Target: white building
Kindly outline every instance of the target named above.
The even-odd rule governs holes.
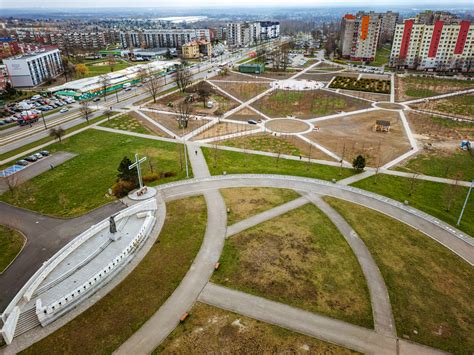
[[[340,47],[341,55],[352,60],[358,60],[371,61],[375,59],[380,34],[381,24],[382,22],[380,16],[369,16],[371,15],[355,16],[347,13],[343,18],[341,25],[340,42]]]
[[[280,36],[280,23],[276,21],[262,21],[261,23],[260,21],[261,33],[261,40],[265,41],[277,38]]]
[[[410,68],[422,70],[433,70],[474,71],[473,65],[474,57],[474,25],[467,21],[462,21],[458,19],[450,18],[443,20],[436,19],[430,22],[422,21],[418,18],[404,20],[403,24],[397,24],[394,37],[390,60],[390,66],[402,68]]]
[[[58,49],[51,49],[2,60],[6,66],[9,78],[13,87],[32,87],[40,85],[48,79],[53,78],[63,73],[63,69],[60,52]]]
[[[122,48],[155,48],[159,47],[174,48],[180,48],[183,44],[197,40],[203,39],[209,41],[211,40],[210,29],[159,29],[155,30],[148,30],[132,32],[120,32],[120,41]]]
[[[228,45],[238,47],[244,47],[252,45],[259,43],[262,39],[262,27],[261,22],[237,22],[233,23],[227,23],[226,40]],[[265,29],[265,35],[269,32],[272,33],[271,25],[269,30],[267,26]],[[278,25],[278,36],[279,34],[279,23]],[[276,29],[273,31],[276,32]]]

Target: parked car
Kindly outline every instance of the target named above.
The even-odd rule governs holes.
[[[16,164],[21,166],[25,166],[28,165],[28,161],[24,159],[22,159],[18,161],[17,160]]]
[[[36,153],[32,155],[34,156],[38,159],[42,159],[44,156],[43,155],[39,153]]]
[[[3,120],[0,120],[0,126],[4,125],[7,123]]]
[[[70,111],[69,110],[69,109],[65,107],[63,108],[58,112],[63,113]]]
[[[9,123],[13,122],[13,119],[11,117],[8,117],[3,120],[7,123]]]
[[[248,120],[248,123],[251,124],[255,125],[258,123],[254,120]]]
[[[31,155],[25,158],[25,160],[29,162],[36,162],[38,159],[33,155]]]
[[[46,157],[47,156],[51,155],[50,154],[50,152],[46,150],[43,150],[39,152],[41,154]]]
[[[100,98],[98,97],[95,98],[91,101],[96,102],[100,101]]]

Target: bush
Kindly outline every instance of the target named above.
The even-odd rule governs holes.
[[[130,181],[118,180],[112,187],[112,194],[118,198],[124,197],[125,196],[137,186],[135,182]]]
[[[148,173],[142,177],[143,183],[149,183],[157,180],[161,177],[159,173]]]

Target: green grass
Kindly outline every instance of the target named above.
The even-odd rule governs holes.
[[[398,335],[402,338],[405,334],[413,341],[458,354],[471,354],[474,349],[474,307],[472,301],[474,290],[474,270],[470,265],[443,246],[415,229],[375,211],[355,204],[327,197],[328,202],[349,222],[367,246],[379,267],[388,289]]]
[[[396,168],[396,170],[421,173],[426,175],[435,176],[446,178],[455,178],[457,173],[460,173],[459,179],[466,181],[471,181],[474,177],[474,156],[467,151],[459,151],[449,155],[438,152],[418,154],[402,166]]]
[[[26,241],[21,233],[6,226],[0,225],[0,275],[14,259],[21,250]]]
[[[135,118],[128,114],[124,114],[119,116],[105,122],[100,125],[101,126],[121,130],[133,132],[143,134],[153,134],[153,132],[143,125]]]
[[[22,147],[12,150],[6,153],[0,155],[0,160],[4,160],[28,150],[40,145],[51,142],[55,140],[51,137],[47,136],[36,141],[22,146]],[[68,134],[95,123],[106,118],[106,115],[101,115],[97,117],[89,120],[89,122],[85,121],[75,126],[65,130],[65,134]],[[116,114],[116,112],[112,112],[112,115]],[[6,164],[11,165],[12,163]]]
[[[461,80],[451,79],[429,78],[423,77],[410,77],[410,76],[399,79],[402,80],[405,86],[405,95],[415,98],[420,98],[432,96],[452,91],[466,89],[473,87],[472,81]]]
[[[212,175],[220,175],[225,171],[229,174],[249,174],[253,173],[270,174],[290,175],[330,180],[334,179],[339,180],[354,175],[355,171],[352,169],[334,167],[330,166],[291,160],[274,158],[265,156],[222,150],[211,148],[202,148],[210,171]]]
[[[310,311],[369,328],[373,328],[372,312],[369,294],[365,279],[359,264],[351,249],[343,237],[325,214],[312,204],[306,205],[244,231],[227,239],[220,260],[220,269],[213,274],[212,281],[236,289]]]
[[[474,117],[474,95],[464,95],[462,96],[457,96],[449,98],[436,102],[435,103],[434,110],[450,114],[454,114],[472,117]]]
[[[375,66],[379,67],[383,65],[388,63],[391,51],[391,50],[390,46],[384,46],[381,48],[377,49],[376,54],[375,60],[370,63],[369,65],[371,66]]]
[[[446,184],[388,175],[379,174],[378,177],[373,176],[357,182],[352,185],[357,187],[383,195],[401,202],[408,201],[410,205],[442,220],[449,224],[455,226],[467,193],[468,188]],[[456,227],[474,237],[474,199],[472,195],[468,204],[467,204],[461,225]],[[446,211],[450,197],[452,200],[452,205],[450,211]],[[415,182],[413,188],[411,188],[413,180]],[[410,189],[412,192],[411,197],[410,194]]]
[[[179,167],[179,153],[178,149],[182,149],[180,144],[164,142],[95,130],[88,130],[48,147],[51,152],[66,151],[78,154],[76,157],[22,184],[14,191],[3,194],[0,199],[11,204],[30,209],[45,214],[66,217],[78,216],[116,199],[108,194],[108,190],[116,181],[117,169],[124,155],[132,158],[136,152],[141,156],[147,156],[148,161],[143,167],[143,175],[149,174],[150,170],[149,162],[153,165],[155,172],[171,172],[177,175],[158,180],[158,183],[165,183],[185,178],[185,171]]]
[[[107,62],[107,60],[102,60],[98,61],[85,63],[85,64],[89,72],[83,76],[75,74],[75,79],[85,78],[92,77],[104,74],[108,74],[112,72],[108,64],[104,65],[93,65],[100,63]],[[122,60],[118,60],[113,68],[113,72],[115,72],[134,65]]]
[[[168,203],[166,220],[159,237],[159,243],[155,243],[145,257],[126,279],[117,286],[107,295],[87,310],[52,334],[21,353],[26,354],[110,354],[139,329],[160,307],[177,287],[187,272],[200,248],[205,231],[206,223],[206,206],[202,196],[198,196],[175,201]]]

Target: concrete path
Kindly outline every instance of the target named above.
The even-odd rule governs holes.
[[[249,317],[285,328],[302,334],[310,336],[345,347],[367,354],[441,354],[442,352],[431,348],[401,340],[391,336],[383,335],[371,330],[292,307],[287,305],[209,283],[204,289],[199,298],[201,302]]]
[[[16,207],[0,202],[0,224],[5,225],[20,231],[26,236],[27,242],[24,248],[15,260],[5,272],[0,275],[0,314],[16,294],[26,282],[46,260],[52,256],[66,244],[92,225],[117,212],[125,207],[121,202],[117,201],[98,208],[83,216],[71,219],[54,218]]]
[[[9,190],[9,180],[11,185],[11,187],[15,187],[31,179],[36,176],[41,174],[46,171],[50,170],[52,165],[53,168],[76,156],[76,154],[68,152],[58,152],[46,157],[45,157],[38,161],[33,163],[29,163],[24,169],[13,174],[8,177],[0,177],[0,194],[1,194]]]
[[[219,260],[224,244],[227,222],[226,206],[222,197],[217,190],[204,192],[207,208],[207,226],[202,246],[189,270],[178,287],[154,315],[131,337],[117,349],[116,354],[151,353],[175,328],[179,323],[179,319],[185,312],[189,311],[213,273],[215,263]],[[198,146],[188,143],[189,155],[194,175],[200,177],[210,176],[203,154]]]
[[[371,254],[364,243],[353,229],[337,211],[335,210],[318,195],[312,194],[307,194],[306,197],[315,205],[327,215],[344,237],[354,253],[363,271],[369,290],[373,314],[375,330],[378,333],[388,336],[396,336],[395,324],[392,312],[388,291],[383,278],[378,267]]]
[[[296,199],[263,212],[229,226],[227,229],[227,233],[226,238],[264,222],[268,220],[276,217],[307,204],[308,200],[304,197],[296,198]]]

